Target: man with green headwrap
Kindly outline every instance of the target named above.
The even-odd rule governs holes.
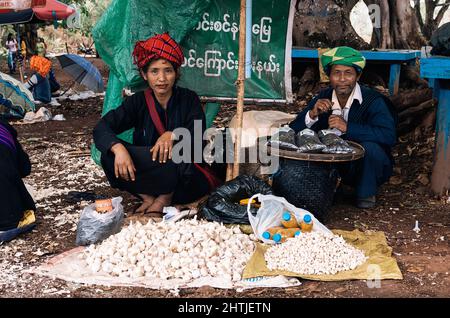
[[[359,208],[371,208],[375,206],[377,189],[380,185],[388,180],[392,173],[394,161],[391,154],[391,148],[396,142],[396,113],[390,100],[381,94],[369,88],[359,85],[358,81],[365,65],[365,59],[359,51],[349,47],[338,47],[327,51],[322,55],[321,60],[324,71],[330,78],[330,88],[321,91],[307,106],[289,126],[297,132],[309,127],[316,132],[325,129],[332,129],[343,138],[357,142],[365,148],[365,157],[357,161],[339,165],[338,167],[343,183],[355,186],[357,199],[356,204]]]

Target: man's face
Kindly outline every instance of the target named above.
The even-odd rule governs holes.
[[[160,95],[163,96],[171,93],[173,87],[176,79],[176,72],[173,67],[171,63],[164,59],[158,59],[150,64],[146,73],[142,73],[142,75],[156,95]]]
[[[354,68],[350,66],[338,65],[333,65],[330,72],[330,77],[329,75],[331,85],[336,92],[336,95],[341,96],[349,96],[353,90],[360,76],[359,76]]]

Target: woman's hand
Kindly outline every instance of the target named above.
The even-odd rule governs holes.
[[[164,133],[164,134],[160,136],[154,146],[149,150],[152,154],[152,160],[155,161],[159,156],[159,162],[164,164],[167,160],[172,158],[172,154],[173,140],[174,140],[173,135],[171,131],[169,131]]]
[[[115,154],[114,166],[114,170],[116,178],[119,178],[119,176],[123,179],[127,181],[131,180],[135,182],[135,174],[136,170],[134,164],[130,155],[126,148],[121,143],[117,143],[111,147],[111,151]]]

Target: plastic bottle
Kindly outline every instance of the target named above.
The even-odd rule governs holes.
[[[268,229],[264,232],[263,232],[262,236],[263,238],[268,240],[269,239],[273,239],[273,236],[279,231],[284,229],[284,228],[279,226],[275,226]]]
[[[272,238],[276,243],[280,243],[285,241],[288,238],[293,238],[296,233],[300,231],[300,228],[287,228],[279,230],[276,234],[274,234]]]
[[[299,225],[295,216],[294,213],[293,213],[289,211],[284,211],[282,215],[282,222],[281,220],[282,225],[286,228],[298,228]]]
[[[101,198],[103,199],[99,199],[95,200],[95,207],[97,212],[100,213],[105,213],[113,211],[112,200],[111,198]]]
[[[310,232],[312,231],[313,223],[311,216],[308,214],[306,214],[303,218],[303,219],[300,224],[301,230],[303,232]]]

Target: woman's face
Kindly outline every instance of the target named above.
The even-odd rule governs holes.
[[[155,92],[155,95],[164,96],[171,94],[174,84],[176,80],[177,74],[172,64],[168,61],[164,59],[159,59],[154,61],[150,64],[146,73],[141,71],[142,75],[149,85],[151,89]]]

